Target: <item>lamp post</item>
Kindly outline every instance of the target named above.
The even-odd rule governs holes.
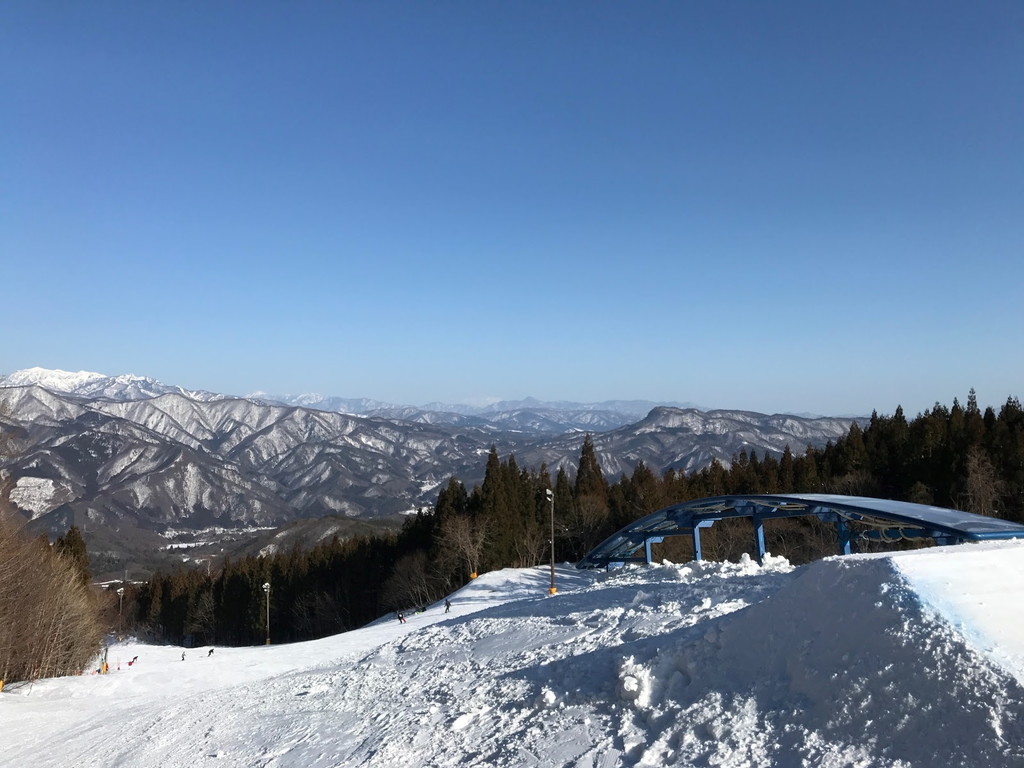
[[[269,601],[270,591],[270,583],[266,582],[261,586],[266,595],[266,644],[270,645],[270,605]]]
[[[551,523],[550,540],[551,551],[550,560],[550,582],[549,595],[553,595],[556,593],[555,578],[555,550],[554,543],[555,539],[554,518],[554,495],[552,489],[546,489],[546,497],[550,504],[550,519]]]
[[[123,613],[123,602],[124,588],[123,586],[117,589],[117,593],[119,596],[119,620],[118,639],[121,640],[122,633],[123,619],[122,621]]]

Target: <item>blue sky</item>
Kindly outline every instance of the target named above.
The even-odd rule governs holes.
[[[229,2],[39,2],[0,5],[0,233],[7,331],[0,338],[0,372],[35,366],[152,376],[168,383],[236,394],[317,392],[414,404],[533,397],[564,400],[649,399],[769,412],[890,413],[900,404],[910,415],[976,389],[983,406],[1024,394],[1024,5],[1014,2]]]

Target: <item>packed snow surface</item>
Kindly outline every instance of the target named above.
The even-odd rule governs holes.
[[[380,766],[384,767],[515,766],[606,768],[613,766],[1024,766],[1024,621],[1024,545],[1016,542],[928,549],[909,553],[831,558],[793,569],[785,560],[634,567],[610,573],[557,569],[558,594],[549,597],[546,567],[487,573],[454,594],[449,614],[442,603],[408,615],[405,625],[388,616],[363,629],[308,643],[250,648],[183,649],[130,643],[110,646],[111,672],[6,688],[0,698],[5,741],[1,766],[247,766]]]

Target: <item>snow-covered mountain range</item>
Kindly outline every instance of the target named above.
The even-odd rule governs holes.
[[[146,378],[29,369],[0,378],[0,401],[5,409],[0,426],[17,432],[18,452],[3,463],[16,482],[10,499],[38,528],[60,533],[73,521],[83,527],[134,528],[157,532],[278,526],[292,520],[334,514],[351,517],[381,517],[432,505],[438,488],[454,475],[469,487],[481,481],[487,454],[493,445],[502,457],[513,454],[520,466],[575,471],[584,432],[591,434],[603,470],[611,480],[632,472],[640,460],[657,473],[672,468],[695,471],[717,459],[726,465],[739,450],[781,453],[787,445],[796,453],[846,434],[851,418],[812,418],[723,410],[708,411],[655,405],[637,419],[638,403],[589,405],[519,402],[477,413],[428,410],[360,401],[364,413],[351,413],[353,400],[320,399],[318,405],[350,406],[339,410],[282,404],[265,397],[236,397],[184,390]]]
[[[0,387],[39,386],[50,391],[86,398],[103,398],[119,400],[143,399],[171,393],[180,394],[195,400],[204,401],[218,399],[224,396],[199,390],[189,390],[176,386],[163,384],[151,378],[128,374],[112,376],[86,371],[72,372],[35,367],[0,376]]]

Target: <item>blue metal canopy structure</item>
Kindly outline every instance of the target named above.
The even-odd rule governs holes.
[[[666,507],[628,525],[601,543],[576,565],[580,568],[610,567],[631,563],[651,563],[651,546],[670,536],[687,535],[693,538],[694,559],[702,560],[700,531],[723,519],[739,517],[752,519],[754,531],[754,543],[758,561],[762,562],[766,553],[763,526],[765,520],[790,517],[811,516],[836,526],[839,554],[850,554],[855,539],[890,541],[917,538],[930,538],[940,545],[995,539],[1024,538],[1024,525],[958,510],[868,497],[818,494],[796,494],[792,495],[735,495],[704,498]]]

